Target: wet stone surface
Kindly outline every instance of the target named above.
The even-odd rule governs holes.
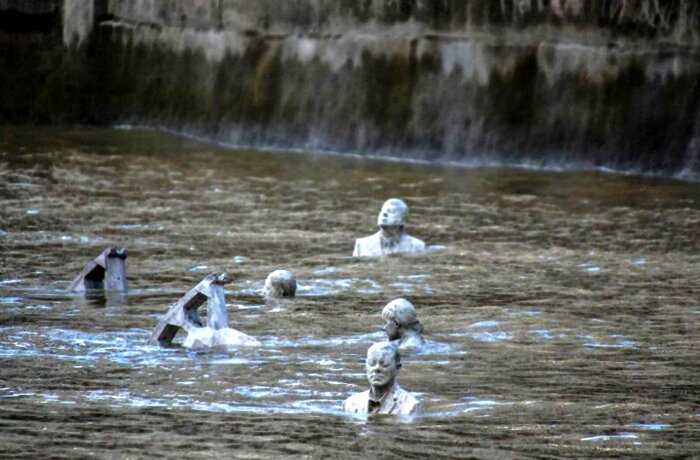
[[[192,457],[233,456],[264,458],[292,456],[414,458],[524,458],[669,457],[695,454],[700,446],[698,395],[700,320],[700,238],[700,186],[692,183],[586,173],[548,173],[520,170],[452,168],[299,153],[231,151],[145,131],[1,128],[0,133],[0,412],[1,456],[141,456],[145,452]],[[409,424],[386,418],[356,419],[341,412],[342,400],[367,387],[363,360],[370,344],[383,339],[381,309],[391,298],[407,297],[416,307],[427,343],[419,352],[402,357],[401,386],[416,393],[425,406],[425,416]],[[259,348],[198,352],[147,345],[150,333],[164,311],[207,273],[226,271],[233,277],[225,292],[230,326],[261,340]],[[411,234],[445,249],[422,256],[365,260],[349,257],[355,239],[375,230],[377,209],[389,196],[403,197],[411,209]],[[129,247],[129,292],[82,296],[64,291],[84,263],[107,246]],[[282,265],[293,271],[299,284],[296,297],[266,305],[260,294],[266,275]]]

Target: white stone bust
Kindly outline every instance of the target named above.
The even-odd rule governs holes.
[[[422,336],[423,326],[417,318],[417,314],[415,308],[411,302],[403,298],[399,298],[388,303],[382,310],[382,318],[385,322],[384,329],[390,341],[398,341],[398,345],[401,350],[419,349],[426,343]]]
[[[403,200],[392,198],[384,203],[377,218],[378,232],[370,236],[356,240],[353,256],[358,257],[376,257],[388,254],[401,253],[417,253],[425,251],[425,243],[420,240],[409,235],[405,232],[405,226],[408,214],[408,207]]]
[[[369,390],[354,394],[344,401],[343,408],[346,412],[359,415],[380,414],[406,416],[414,416],[422,413],[422,405],[413,395],[400,387],[397,380],[401,365],[400,355],[397,347],[387,341],[373,344],[368,350],[365,364],[367,377],[370,386]]]
[[[293,274],[287,270],[275,270],[268,275],[265,281],[263,289],[263,295],[267,300],[285,297],[294,297],[297,289],[297,283]]]

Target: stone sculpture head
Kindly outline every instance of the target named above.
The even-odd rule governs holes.
[[[384,330],[387,334],[389,340],[396,340],[400,339],[407,333],[411,332],[421,334],[423,329],[422,326],[418,320],[415,308],[411,302],[403,298],[399,298],[388,303],[382,310],[382,318],[385,322]]]
[[[401,368],[401,364],[400,355],[397,347],[389,342],[380,342],[372,345],[368,350],[365,364],[367,379],[373,389],[385,389],[390,388],[393,384]]]
[[[408,207],[403,200],[393,198],[385,201],[379,213],[377,220],[377,224],[383,231],[402,231],[408,215]]]
[[[275,270],[266,278],[263,290],[263,295],[267,298],[294,297],[296,292],[297,286],[296,280],[293,274],[287,270]]]

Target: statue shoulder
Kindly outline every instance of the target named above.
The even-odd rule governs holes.
[[[418,350],[425,345],[425,340],[422,336],[418,335],[416,336],[411,336],[407,338],[399,344],[399,349],[402,351],[407,351]]]
[[[343,410],[351,413],[362,414],[367,412],[367,406],[369,395],[369,390],[353,394],[344,401],[343,406]]]
[[[405,390],[397,385],[397,387],[394,391],[400,406],[400,415],[417,415],[422,413],[423,409],[422,403],[410,392]]]
[[[380,232],[378,232],[371,235],[364,237],[356,239],[356,244],[362,244],[379,243],[380,241]]]
[[[260,342],[255,338],[244,333],[230,328],[226,328],[218,330],[214,330],[208,327],[197,327],[189,331],[188,334],[183,342],[183,346],[187,348],[198,349],[202,348],[238,346],[260,346]]]
[[[355,239],[355,246],[353,256],[357,257],[364,256],[374,256],[381,255],[381,245],[379,232],[372,235],[366,237]]]
[[[406,235],[409,241],[411,247],[415,250],[425,250],[426,245],[425,242],[419,239],[409,235]]]
[[[221,346],[258,346],[261,344],[257,339],[242,332],[231,328],[226,328],[221,330],[217,330],[215,333],[215,341],[214,345]]]

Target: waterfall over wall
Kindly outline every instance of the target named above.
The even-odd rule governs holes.
[[[697,174],[700,91],[700,3],[691,0],[332,0],[63,0],[63,41],[70,46],[82,45],[83,65],[91,68],[81,99],[82,117],[90,122],[158,125],[236,144],[312,148],[480,163],[498,162],[607,167],[669,173]]]
[[[92,31],[95,17],[94,2],[90,0],[63,0],[63,15],[64,19],[62,33],[63,40],[65,44],[77,43],[78,45],[82,43]]]

